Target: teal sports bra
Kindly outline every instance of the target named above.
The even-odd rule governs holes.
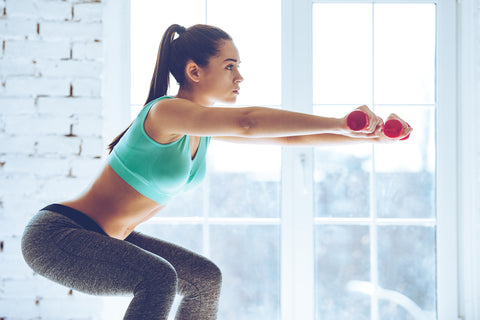
[[[206,153],[211,137],[201,137],[197,152],[192,161],[190,146],[190,136],[186,135],[176,141],[166,144],[160,144],[148,136],[144,128],[144,123],[149,111],[155,102],[164,99],[173,97],[165,96],[154,100],[144,106],[130,127],[114,148],[108,158],[108,162],[112,168],[118,175],[138,192],[160,204],[167,204],[173,197],[198,185],[204,179],[206,168]]]

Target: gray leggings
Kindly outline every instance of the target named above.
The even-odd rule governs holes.
[[[134,294],[123,320],[139,320],[167,319],[174,299],[177,293],[183,296],[175,319],[216,319],[221,283],[221,272],[215,264],[203,257],[178,246],[135,232],[128,236],[124,241],[109,237],[94,220],[77,210],[64,206],[55,204],[47,207],[38,212],[27,225],[22,240],[22,249],[25,260],[30,267],[39,274],[56,282],[79,291],[96,295],[111,295]]]

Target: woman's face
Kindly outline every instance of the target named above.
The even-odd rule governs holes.
[[[243,80],[243,78],[239,72],[238,69],[240,62],[238,51],[232,41],[228,40],[220,44],[218,55],[210,58],[209,63],[206,67],[201,68],[202,80],[200,83],[202,90],[209,98],[213,102],[234,103],[239,93],[240,84]]]

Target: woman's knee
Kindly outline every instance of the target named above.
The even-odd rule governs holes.
[[[174,297],[177,291],[178,283],[178,278],[177,273],[171,264],[165,261],[158,261],[160,262],[156,265],[145,266],[148,268],[148,272],[144,273],[143,279],[136,287],[134,291],[135,295],[141,292],[146,292],[149,294],[161,294]]]
[[[208,286],[216,286],[220,287],[222,282],[222,273],[220,268],[212,261],[205,258],[203,258],[197,263],[196,268],[196,275],[199,280],[203,282]]]

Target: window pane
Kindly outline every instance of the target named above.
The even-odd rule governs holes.
[[[317,217],[368,217],[370,210],[370,174],[369,170],[370,156],[365,148],[350,148],[342,152],[333,148],[315,148],[315,171],[314,175],[315,183],[315,208]]]
[[[435,177],[435,113],[433,107],[400,107],[394,108],[380,106],[376,108],[377,113],[386,115],[393,112],[407,119],[414,130],[408,140],[389,145],[380,145],[375,148],[375,190],[377,202],[377,215],[381,217],[402,218],[435,218],[435,190],[436,186]]]
[[[280,202],[281,151],[280,147],[264,146],[258,146],[235,144],[216,141],[212,141],[209,152],[210,156],[210,162],[208,170],[209,176],[209,195],[210,217],[280,217]]]
[[[435,4],[374,4],[374,37],[375,103],[392,104],[406,103],[423,104],[430,104],[435,102]]]
[[[315,226],[315,319],[322,320],[349,320],[370,319],[370,298],[354,290],[356,281],[370,281],[370,240],[368,227],[362,226]]]
[[[204,199],[205,197],[205,193],[208,189],[205,185],[208,178],[201,185],[196,188],[184,193],[177,197],[173,198],[171,202],[163,209],[161,211],[158,215],[164,217],[200,217],[204,216],[203,210],[205,203]]]
[[[314,90],[313,97],[314,104],[370,104],[372,88],[372,4],[313,4],[313,86]]]
[[[131,13],[131,104],[143,105],[147,97],[151,79],[154,70],[158,49],[162,35],[169,26],[175,23],[188,27],[194,24],[201,23],[205,23],[205,2],[197,0],[177,0],[173,1],[167,0],[137,0],[130,1]],[[175,85],[175,80],[170,82]],[[172,93],[176,94],[175,88]],[[189,7],[189,11],[184,9]]]
[[[241,86],[241,93],[237,100],[238,105],[281,105],[281,99],[281,1],[275,0],[244,0],[240,1],[234,0],[208,0],[207,23],[220,27],[230,34],[239,51],[241,61],[240,70],[244,80]]]
[[[382,301],[379,305],[380,314],[379,319],[436,319],[436,286],[435,227],[409,226],[385,226],[378,229],[379,263],[379,287],[390,292],[380,292],[379,297]]]
[[[372,147],[366,144],[356,145],[345,147],[319,147],[314,149],[315,155],[314,177],[315,189],[315,216],[320,217],[368,217],[370,214],[370,175],[372,164],[371,159]],[[357,106],[314,106],[314,114],[325,116],[342,117]]]
[[[436,182],[435,133],[435,4],[366,4],[370,9],[368,33],[374,36],[374,41],[362,39],[362,43],[374,44],[374,50],[363,50],[369,57],[364,77],[374,87],[367,88],[365,84],[359,84],[358,89],[370,96],[365,100],[384,120],[392,112],[409,121],[414,130],[409,140],[387,145],[315,148],[315,215],[318,219],[315,231],[316,268],[315,277],[317,319],[435,319],[436,257],[435,227],[422,225],[377,226],[375,219],[367,220],[370,226],[358,226],[356,221],[347,218],[426,218],[432,220],[425,222],[434,226],[436,217],[435,198]],[[335,78],[341,68],[342,57],[338,52],[330,55],[320,52],[322,47],[330,48],[320,42],[315,46],[316,38],[322,28],[335,51],[335,39],[347,39],[351,44],[353,40],[344,35],[349,22],[341,15],[359,4],[314,4],[314,51],[314,77],[323,78],[321,66],[333,69],[315,88],[314,101],[318,105],[314,107],[315,114],[342,117],[362,102],[333,93],[343,91],[345,96],[354,91],[346,89],[345,83]],[[368,241],[362,250],[351,249],[362,244],[358,229],[362,231]],[[352,268],[364,268],[364,272],[354,277],[345,275]],[[334,12],[322,15],[317,13],[323,10],[328,13],[329,7],[335,8],[346,7],[335,16]],[[343,226],[336,226],[328,218],[346,218]],[[353,66],[345,69],[355,77],[358,69]],[[332,97],[324,101],[323,87]],[[326,25],[329,19],[335,20],[329,30]],[[400,223],[402,222],[382,219],[382,223]],[[341,26],[335,25],[335,21],[343,21]],[[362,64],[354,57],[354,64]],[[362,255],[355,261],[356,254]],[[416,223],[409,219],[408,224]],[[368,233],[369,228],[376,232]]]
[[[280,226],[232,226],[220,225],[211,227],[211,245],[212,259],[221,268],[224,279],[218,317],[222,319],[251,320],[280,319]]]

